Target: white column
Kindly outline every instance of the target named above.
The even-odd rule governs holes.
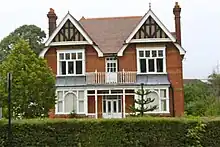
[[[97,90],[95,90],[95,118],[98,118],[98,109],[97,111],[98,107],[98,105],[97,101],[98,103],[97,96]]]
[[[84,111],[86,115],[87,117],[88,115],[88,101],[87,90],[84,90]]]
[[[126,104],[125,103],[125,89],[123,89],[123,118],[127,117],[126,116],[125,107]]]

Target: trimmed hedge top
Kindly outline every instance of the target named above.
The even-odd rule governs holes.
[[[147,117],[145,118],[110,119],[51,119],[53,120],[47,119],[21,120],[12,121],[13,146],[19,147],[34,146],[67,147],[65,146],[82,147],[119,147],[123,146],[132,147],[147,147],[145,146],[154,147],[181,147],[193,145],[196,141],[193,135],[196,134],[196,139],[201,141],[201,145],[205,146],[220,146],[220,119],[203,119],[202,123],[207,125],[204,129],[205,132],[198,130],[199,119],[173,118],[155,118]],[[7,120],[0,120],[0,146],[6,146],[7,142]]]

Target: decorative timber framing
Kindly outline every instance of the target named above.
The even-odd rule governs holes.
[[[67,20],[63,27],[62,27],[54,38],[52,42],[56,42],[69,41],[86,41],[86,40],[83,36],[73,24],[70,20]]]
[[[144,15],[139,23],[129,36],[125,41],[125,43],[122,47],[118,52],[117,55],[119,56],[123,56],[123,53],[124,51],[127,47],[129,43],[138,43],[157,42],[173,42],[179,51],[181,55],[184,55],[186,51],[177,43],[176,44],[176,39],[163,24],[159,19],[153,12],[150,8],[149,11]]]
[[[137,32],[132,39],[136,39],[151,38],[168,38],[168,36],[166,34],[156,22],[150,15],[140,28]]]
[[[103,57],[103,53],[99,48],[93,41],[91,38],[79,23],[72,15],[68,12],[64,18],[45,43],[45,47],[41,52],[39,56],[42,57],[44,57],[45,53],[46,53],[50,46],[71,45],[92,45],[93,47],[97,52],[99,57]]]

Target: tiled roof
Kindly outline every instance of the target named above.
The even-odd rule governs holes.
[[[79,22],[90,36],[93,40],[99,47],[102,51],[104,53],[117,53],[119,49],[123,46],[124,42],[133,30],[138,24],[143,16],[129,16],[127,17],[115,17],[95,18],[86,18],[82,17],[79,21]]]

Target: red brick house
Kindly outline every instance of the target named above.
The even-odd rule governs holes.
[[[158,105],[158,109],[149,113],[158,115],[173,116],[181,116],[184,112],[183,78],[182,75],[182,62],[185,52],[181,45],[180,6],[176,2],[173,12],[175,20],[175,32],[170,32],[153,12],[150,8],[144,16],[113,17],[99,18],[82,18],[78,21],[69,13],[63,18],[59,25],[56,25],[57,16],[52,8],[47,15],[49,22],[49,37],[45,44],[45,49],[40,53],[40,57],[44,57],[56,76],[57,98],[57,103],[54,110],[51,115],[59,117],[69,114],[73,110],[79,115],[98,118],[123,118],[130,113],[128,106],[134,104],[134,99],[138,97],[134,92],[140,88],[141,83],[145,84],[143,88],[151,91],[150,96],[156,100],[153,103]]]

